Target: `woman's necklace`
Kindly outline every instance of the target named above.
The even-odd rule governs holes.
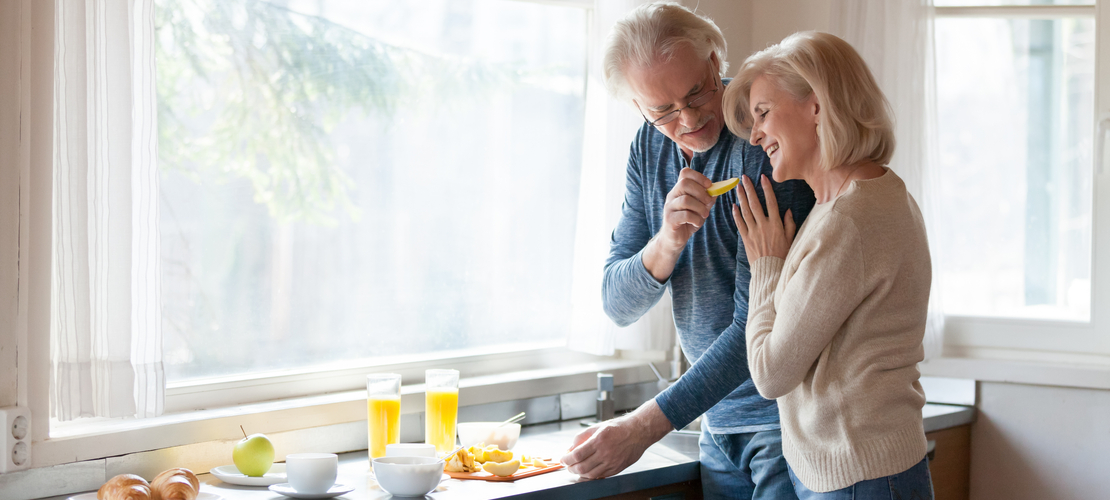
[[[834,198],[834,199],[839,197],[843,189],[848,182],[848,181],[855,172],[864,166],[863,164],[856,166],[852,171],[850,171],[847,175],[842,183],[838,189]]]

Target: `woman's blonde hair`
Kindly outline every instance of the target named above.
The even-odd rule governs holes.
[[[895,140],[890,106],[863,59],[850,44],[831,34],[810,31],[792,34],[781,42],[749,57],[743,64],[732,82],[727,86],[722,99],[723,112],[728,129],[746,139],[750,138],[753,122],[749,99],[753,80],[765,75],[776,86],[800,101],[815,93],[819,108],[817,131],[819,142],[821,166],[825,170],[866,160],[882,165],[888,164],[894,152]]]
[[[629,67],[647,67],[657,62],[669,60],[681,45],[691,46],[700,57],[709,58],[710,53],[716,53],[721,77],[727,72],[727,46],[722,33],[712,20],[698,15],[681,5],[673,2],[658,2],[640,6],[615,23],[607,38],[603,52],[602,70],[605,84],[610,93],[618,99],[631,101],[632,97],[625,74]]]

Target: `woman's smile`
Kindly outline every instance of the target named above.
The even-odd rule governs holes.
[[[818,166],[820,153],[817,135],[817,112],[816,101],[813,95],[801,100],[796,99],[765,76],[760,76],[753,81],[750,93],[754,121],[750,138],[751,144],[760,146],[768,156],[772,164],[774,180],[781,182],[790,179],[799,179]]]

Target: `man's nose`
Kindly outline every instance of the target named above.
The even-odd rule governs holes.
[[[692,128],[696,126],[700,119],[700,110],[696,108],[686,107],[679,111],[679,123],[685,128]]]

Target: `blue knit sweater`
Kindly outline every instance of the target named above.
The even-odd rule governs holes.
[[[621,327],[634,323],[662,297],[665,287],[670,287],[675,323],[682,349],[692,365],[679,381],[656,397],[657,402],[674,427],[680,429],[705,412],[713,433],[747,433],[780,428],[776,402],[762,398],[756,390],[748,372],[745,336],[750,276],[750,267],[731,212],[735,191],[718,197],[706,222],[687,243],[669,279],[663,284],[654,279],[642,263],[642,252],[649,239],[661,229],[665,197],[676,184],[680,170],[688,165],[714,182],[746,174],[754,180],[762,201],[759,174],[770,176],[772,168],[765,152],[723,129],[717,144],[705,153],[695,153],[688,163],[677,144],[646,123],[639,131],[631,147],[627,170],[627,183],[621,218],[612,235],[611,250],[604,269],[603,298],[606,314]],[[773,185],[782,213],[791,208],[796,224],[800,225],[815,203],[813,192],[803,181],[790,181]]]

